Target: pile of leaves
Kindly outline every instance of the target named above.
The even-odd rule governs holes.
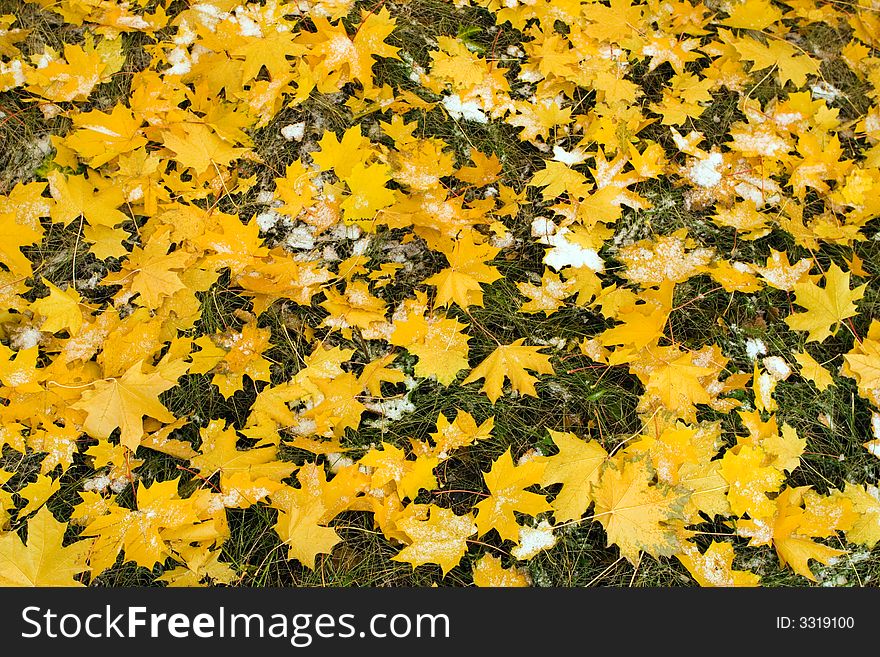
[[[260,584],[271,566],[291,583],[359,584],[400,582],[401,571],[422,573],[421,584],[528,585],[565,542],[604,567],[670,563],[683,581],[708,586],[757,586],[767,565],[748,567],[749,555],[763,554],[807,584],[816,569],[880,542],[880,325],[876,315],[880,194],[880,5],[875,2],[772,1],[388,0],[264,0],[4,0],[0,24],[0,122],[4,141],[0,195],[0,585]],[[846,420],[803,399],[842,399]],[[822,442],[843,423],[846,441],[831,454]]]

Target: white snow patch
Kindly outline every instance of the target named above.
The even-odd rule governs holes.
[[[820,81],[815,84],[811,85],[810,89],[814,99],[821,99],[827,101],[833,101],[842,95],[841,91],[832,85],[824,81]]]
[[[443,98],[442,104],[453,119],[463,119],[480,123],[488,123],[488,118],[476,101],[469,101],[463,102],[458,94],[452,94]]]
[[[500,236],[494,235],[490,238],[490,242],[492,246],[501,249],[508,248],[514,245],[515,241],[514,236],[510,233],[506,233]]]
[[[267,232],[275,227],[279,223],[290,223],[287,217],[271,209],[270,211],[264,212],[256,216],[255,220],[259,228],[263,232]]]
[[[711,152],[707,158],[699,160],[691,167],[691,180],[699,186],[708,188],[716,186],[722,180],[722,175],[717,168],[723,164],[723,155],[719,152]]]
[[[92,290],[99,286],[98,285],[102,277],[99,272],[95,272],[87,279],[79,279],[77,282],[77,288],[81,290]],[[68,346],[72,343],[68,341]]]
[[[328,465],[328,469],[331,474],[336,474],[343,469],[354,464],[354,461],[349,457],[341,453],[328,453],[326,457]]]
[[[309,250],[315,247],[315,239],[311,230],[307,226],[301,225],[293,228],[287,235],[285,241],[285,245],[291,249],[302,249]]]
[[[402,418],[406,414],[414,412],[416,408],[406,395],[401,397],[381,400],[377,402],[369,402],[364,404],[367,409],[382,415],[386,421],[396,421]]]
[[[559,270],[567,266],[579,267],[585,266],[597,272],[604,271],[604,263],[595,250],[585,248],[569,240],[566,236],[570,231],[567,227],[557,229],[556,225],[552,220],[542,217],[538,217],[531,223],[531,235],[536,238],[542,243],[553,247],[545,256],[544,263]]]
[[[765,344],[762,340],[758,339],[748,338],[745,345],[746,349],[746,353],[750,360],[755,361],[758,355],[763,355],[767,353],[767,348]]]
[[[877,138],[873,133],[880,131],[880,112],[875,110],[866,115],[865,120],[865,131],[872,137]]]
[[[772,377],[778,381],[786,380],[791,375],[792,371],[791,367],[786,362],[784,359],[778,356],[771,356],[763,359],[763,364],[765,368]]]
[[[130,485],[130,481],[124,477],[119,477],[111,481],[110,486],[111,491],[118,494],[123,491],[126,487]]]
[[[772,395],[774,383],[773,377],[766,373],[761,373],[758,377],[757,384],[757,388],[755,391],[756,398],[760,398],[761,402],[765,408],[770,408],[773,404],[773,400]]]
[[[272,190],[261,190],[258,194],[255,200],[256,203],[266,205],[272,204],[274,200],[274,194]]]
[[[532,237],[543,238],[548,238],[556,231],[557,227],[553,221],[544,217],[538,217],[531,223],[531,233]]]
[[[596,272],[604,271],[604,262],[594,249],[586,248],[567,239],[565,235],[570,232],[568,228],[564,226],[545,242],[553,247],[545,256],[544,263],[558,270],[568,266],[577,267],[587,267]]]
[[[583,163],[586,159],[586,155],[578,149],[575,149],[569,152],[559,146],[555,145],[553,147],[553,160],[561,162],[569,166],[572,166]]]
[[[27,326],[12,336],[10,340],[10,346],[14,349],[18,351],[29,349],[40,344],[42,337],[42,332],[36,328],[31,326]]]
[[[116,24],[133,29],[149,29],[152,25],[141,16],[135,15],[123,16],[116,19]]]
[[[172,66],[164,72],[170,75],[184,75],[190,72],[192,67],[192,60],[186,48],[182,47],[177,47],[167,54],[167,62]]]
[[[511,554],[518,560],[526,560],[530,559],[543,550],[551,548],[556,544],[557,539],[553,532],[553,528],[546,520],[542,520],[536,528],[524,527],[520,527],[519,536],[519,544],[511,550]]]
[[[43,104],[40,104],[39,107],[44,119],[48,120],[54,118],[59,115],[62,111],[61,107],[53,103],[47,103]]]
[[[14,86],[22,86],[25,82],[25,76],[21,60],[15,59],[7,65],[5,62],[0,62],[0,75],[11,75]]]
[[[357,240],[361,235],[361,229],[356,225],[347,225],[339,222],[338,224],[334,225],[330,231],[330,237],[335,240]]]
[[[305,122],[297,122],[299,123],[288,124],[281,129],[282,136],[288,141],[295,141],[299,142],[303,139],[305,130]]]
[[[355,241],[352,245],[352,255],[365,255],[371,242],[369,234]]]
[[[237,14],[237,20],[239,27],[239,32],[241,36],[250,37],[255,37],[260,38],[264,36],[260,25],[247,16],[242,14]]]
[[[110,486],[112,482],[110,477],[106,475],[100,475],[84,482],[83,487],[83,491],[91,491],[102,492]]]

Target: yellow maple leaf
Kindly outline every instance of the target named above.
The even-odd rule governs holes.
[[[562,162],[550,160],[545,162],[545,168],[535,173],[529,184],[533,186],[543,187],[542,193],[545,199],[557,197],[565,193],[582,198],[587,196],[590,187],[585,176]]]
[[[473,570],[473,582],[478,587],[531,587],[531,580],[527,572],[523,569],[512,567],[504,569],[499,558],[485,553],[476,564]]]
[[[263,357],[263,353],[269,348],[271,330],[258,328],[255,323],[247,323],[239,333],[219,337],[217,341],[229,347],[222,359],[214,366],[214,375],[211,380],[212,384],[217,385],[222,395],[227,398],[243,387],[243,376],[246,375],[254,381],[269,381],[271,377],[270,362]],[[210,351],[204,355],[206,359],[210,359]]]
[[[224,427],[222,420],[212,420],[207,427],[200,429],[202,441],[198,455],[190,459],[190,466],[199,471],[207,478],[219,473],[228,476],[244,473],[252,479],[263,477],[278,482],[290,475],[298,467],[293,463],[277,461],[277,449],[273,446],[259,447],[243,450],[236,449],[237,435],[233,427]]]
[[[760,578],[757,574],[746,571],[733,570],[734,549],[731,543],[713,541],[704,553],[700,553],[696,546],[689,542],[685,542],[682,553],[675,555],[685,566],[697,582],[704,587],[753,587],[759,585]]]
[[[796,430],[788,424],[783,424],[780,432],[772,434],[763,441],[761,445],[771,459],[771,463],[777,468],[790,472],[799,466],[801,457],[806,447],[806,439],[799,437]]]
[[[557,311],[563,304],[564,300],[574,292],[572,283],[561,279],[559,275],[545,268],[540,285],[536,285],[526,282],[517,283],[517,289],[530,300],[520,306],[519,312],[528,313],[544,312],[547,316]]]
[[[13,502],[12,492],[1,489],[15,473],[0,468],[0,530],[6,530],[11,515],[10,511],[14,510],[15,506]]]
[[[442,413],[438,414],[436,429],[435,433],[430,434],[436,444],[435,451],[442,458],[453,450],[470,445],[479,440],[485,440],[491,437],[494,426],[494,415],[490,417],[478,426],[474,418],[467,411],[457,410],[455,419],[451,422]]]
[[[134,115],[132,111],[121,104],[115,104],[109,114],[96,110],[75,115],[73,119],[74,131],[65,138],[65,144],[76,152],[91,168],[96,169],[119,155],[137,150],[148,143],[141,130],[142,118]]]
[[[23,518],[36,510],[41,508],[50,498],[60,490],[61,484],[60,479],[56,479],[44,474],[40,474],[34,482],[30,482],[19,491],[19,495],[28,502],[26,505],[18,511],[18,517]]]
[[[175,422],[159,428],[159,429],[147,434],[141,441],[141,446],[184,460],[188,460],[199,454],[193,448],[190,442],[171,438],[171,434],[178,430],[187,424],[187,418],[182,418]]]
[[[126,559],[149,569],[170,555],[169,537],[165,532],[197,524],[199,519],[192,501],[181,499],[178,494],[179,478],[162,482],[154,481],[150,487],[139,481],[136,493],[137,511],[115,505],[110,506],[108,513],[92,520],[83,531],[83,535],[96,537],[89,559],[93,574],[97,575],[114,564],[120,551],[124,550]]]
[[[40,326],[41,330],[53,333],[64,329],[68,330],[71,336],[76,336],[83,324],[83,316],[80,306],[81,298],[77,291],[71,287],[63,291],[48,281],[45,282],[50,292],[48,296],[36,300],[31,306],[33,310],[43,316],[44,320]]]
[[[44,371],[36,368],[39,352],[39,344],[14,352],[4,345],[0,344],[0,384],[20,393],[39,392],[42,388],[39,382]]]
[[[458,516],[450,510],[432,504],[428,508],[428,518],[406,517],[398,520],[397,525],[412,542],[391,559],[411,564],[414,568],[427,563],[436,563],[440,566],[444,575],[459,563],[467,550],[467,539],[478,531],[471,514]]]
[[[653,483],[654,475],[647,460],[643,458],[623,460],[619,458],[607,461],[597,485],[593,487],[592,494],[595,501],[594,516],[605,528],[609,545],[616,544],[620,549],[621,555],[634,564],[639,560],[640,552],[644,551],[653,556],[671,556],[680,550],[680,542],[674,525],[676,521],[683,519],[682,510],[688,496],[686,490]]]
[[[304,413],[304,417],[315,420],[314,431],[318,435],[338,437],[343,436],[346,428],[356,428],[360,422],[361,415],[366,408],[357,398],[363,390],[363,386],[352,373],[344,373],[331,380],[323,379],[316,380],[315,384],[322,397],[319,403]]]
[[[782,17],[782,12],[768,0],[746,0],[733,5],[729,12],[729,17],[719,22],[727,26],[760,31],[778,22]]]
[[[665,281],[682,282],[704,271],[714,254],[714,250],[703,247],[695,247],[694,241],[687,237],[686,231],[683,229],[671,235],[659,237],[655,240],[643,240],[619,249],[618,256],[626,266],[624,276],[631,281],[645,285],[659,285]]]
[[[810,487],[785,488],[775,499],[771,513],[765,516],[755,516],[748,520],[740,520],[737,524],[737,534],[751,538],[750,545],[764,545],[772,543],[782,564],[788,565],[797,573],[811,580],[817,581],[808,566],[809,560],[814,559],[828,565],[832,559],[845,553],[845,550],[836,549],[813,541],[814,537],[829,537],[840,531],[846,532],[852,528],[857,518],[849,499],[840,495],[823,497],[810,490]]]
[[[7,214],[12,214],[15,221],[22,225],[27,226],[42,235],[41,217],[49,217],[51,206],[51,200],[44,197],[43,193],[47,187],[47,183],[41,182],[22,183],[18,181],[6,195],[0,194],[0,215]]]
[[[359,382],[368,390],[371,395],[378,398],[382,397],[381,386],[381,382],[399,383],[403,382],[407,376],[401,370],[387,367],[386,366],[392,363],[396,356],[393,352],[381,357],[366,364],[358,378]]]
[[[194,587],[207,586],[203,581],[207,578],[208,582],[228,585],[232,584],[235,578],[235,573],[229,565],[218,560],[222,555],[222,550],[205,549],[200,545],[196,546],[189,545],[178,548],[176,556],[184,560],[184,564],[166,570],[156,580],[166,582],[169,587]]]
[[[107,285],[121,284],[133,293],[139,295],[138,304],[151,309],[156,308],[164,298],[186,288],[180,277],[182,271],[191,258],[190,254],[178,249],[168,254],[169,245],[165,238],[168,232],[164,230],[148,241],[144,247],[136,247],[119,272],[113,272],[104,277],[103,283]]]
[[[768,458],[766,452],[760,447],[749,445],[741,445],[735,450],[728,450],[722,458],[720,472],[729,485],[727,496],[732,512],[740,516],[747,513],[752,517],[766,517],[773,514],[773,503],[766,493],[776,493],[785,478],[782,470],[773,465],[766,465]]]
[[[422,314],[413,308],[403,320],[399,319],[394,322],[394,330],[390,337],[390,343],[404,348],[419,359],[414,366],[414,374],[419,377],[435,377],[440,384],[447,386],[453,382],[461,370],[468,368],[468,341],[472,338],[463,332],[466,326],[455,319],[439,314],[428,313]]]
[[[822,288],[811,282],[794,284],[797,304],[806,308],[805,312],[796,313],[786,317],[785,321],[794,330],[809,331],[806,341],[825,341],[842,321],[858,314],[855,302],[864,296],[867,283],[850,290],[850,274],[841,270],[835,263],[828,268],[825,277],[826,286]]]
[[[753,369],[752,385],[754,396],[755,406],[758,411],[774,412],[778,409],[778,405],[773,395],[779,381],[770,374],[761,370],[756,360]]]
[[[174,125],[167,130],[162,132],[162,143],[174,153],[174,158],[184,167],[191,167],[198,175],[210,170],[217,166],[225,166],[246,153],[247,149],[234,147],[206,124],[193,122]]]
[[[714,441],[707,449],[700,444],[698,432],[682,423],[665,427],[661,430],[648,431],[626,446],[625,453],[637,454],[646,453],[650,459],[659,481],[669,484],[678,484],[678,472],[687,463],[698,464],[710,459],[715,453]]]
[[[373,329],[378,325],[384,325],[386,306],[385,302],[371,293],[368,285],[365,281],[357,280],[347,284],[343,294],[332,288],[325,289],[326,300],[319,304],[328,311],[331,315],[323,321],[324,325],[350,332],[350,327],[356,327],[366,331]]]
[[[193,341],[193,345],[200,349],[193,352],[189,355],[191,363],[187,372],[197,374],[205,374],[213,370],[216,365],[223,360],[228,352],[217,344],[210,336],[205,335],[197,338]]]
[[[153,417],[161,422],[172,422],[176,419],[158,399],[159,394],[175,385],[177,381],[170,381],[157,371],[145,374],[143,370],[143,361],[137,361],[120,376],[95,382],[72,407],[87,412],[82,429],[94,438],[107,439],[116,428],[121,428],[120,442],[132,450],[136,449],[144,435],[143,416]]]
[[[46,65],[30,69],[26,76],[28,90],[42,97],[55,102],[86,101],[97,84],[110,81],[113,74],[120,70],[125,61],[121,40],[104,39],[95,46],[91,33],[87,32],[85,42],[82,46],[71,43],[64,44],[64,58],[54,58],[49,51]]]
[[[83,586],[73,578],[78,573],[87,570],[86,558],[92,542],[88,540],[81,540],[65,547],[61,546],[67,524],[56,521],[49,509],[43,508],[28,521],[28,534],[26,543],[21,540],[16,532],[10,532],[0,535],[0,586],[17,587],[60,587]]]
[[[20,251],[21,247],[37,243],[41,240],[42,233],[28,226],[20,224],[12,213],[2,212],[0,216],[0,262],[9,269],[13,275],[24,278],[32,275],[32,262]]]
[[[25,40],[32,30],[24,28],[18,28],[10,29],[12,25],[16,23],[19,19],[14,15],[0,15],[0,29],[2,29],[2,37],[0,37],[0,52],[4,57],[15,58],[20,55],[20,50],[15,45]]]
[[[813,264],[812,260],[804,258],[792,264],[789,260],[787,252],[776,251],[771,248],[769,256],[764,267],[755,266],[755,269],[769,286],[788,291],[793,291],[796,284],[809,280],[809,272]]]
[[[332,480],[328,481],[323,467],[319,465],[308,463],[304,464],[297,472],[297,478],[302,489],[314,498],[318,499],[325,510],[321,518],[321,523],[327,523],[343,511],[354,507],[361,493],[367,492],[371,486],[370,477],[356,464],[342,465],[338,462],[330,467],[335,473]]]
[[[708,404],[712,399],[702,379],[713,374],[716,370],[711,361],[704,365],[702,358],[695,358],[695,352],[680,352],[675,348],[660,348],[669,353],[649,375],[645,386],[646,392],[656,394],[667,408],[680,412],[697,404]]]
[[[401,449],[389,443],[382,443],[383,450],[371,449],[358,463],[374,469],[371,474],[371,487],[378,489],[390,483],[394,484],[401,500],[407,498],[412,500],[417,497],[421,489],[432,490],[437,489],[437,481],[432,470],[439,464],[439,458],[427,455],[418,455],[415,460],[409,460]]]
[[[652,303],[627,306],[615,309],[615,318],[622,323],[604,331],[596,338],[597,342],[603,346],[623,345],[641,349],[661,338],[669,315],[669,309]]]
[[[333,25],[324,17],[314,17],[315,33],[301,32],[296,41],[312,45],[307,58],[317,77],[319,90],[323,92],[335,91],[348,81],[357,80],[367,89],[373,88],[372,65],[375,57],[397,58],[397,48],[384,42],[396,26],[396,19],[391,16],[387,8],[383,7],[378,12],[362,9],[362,22],[353,38],[348,37],[343,20]]]
[[[731,515],[730,506],[726,495],[729,485],[720,473],[720,460],[713,460],[708,462],[694,463],[685,463],[678,469],[677,478],[680,486],[692,492],[686,505],[684,514],[689,524],[701,522],[699,512],[706,513],[710,518],[719,515]]]
[[[757,72],[776,65],[780,84],[784,85],[791,80],[797,87],[804,86],[808,75],[818,75],[820,62],[810,56],[781,37],[767,38],[767,45],[749,35],[740,38],[735,37],[722,29],[719,33],[722,40],[732,44],[742,59],[753,62],[753,70]]]
[[[71,422],[64,426],[59,426],[55,424],[44,424],[43,429],[33,430],[28,440],[29,446],[36,452],[42,452],[47,453],[41,463],[40,469],[41,473],[46,474],[54,470],[57,466],[61,466],[62,474],[73,464],[73,459],[78,447],[77,441],[81,434],[80,428]]]
[[[698,118],[704,111],[707,103],[713,99],[710,91],[714,82],[708,78],[704,79],[686,72],[674,75],[669,86],[663,89],[663,96],[662,101],[651,106],[652,110],[663,115],[663,124],[681,125],[691,118]]]
[[[349,224],[365,219],[373,219],[377,213],[393,204],[396,197],[395,192],[385,186],[391,179],[389,166],[382,164],[375,164],[365,165],[358,163],[352,169],[351,173],[343,179],[348,186],[350,193],[343,201],[341,205],[345,219]]]
[[[313,161],[323,170],[333,170],[341,180],[350,176],[356,164],[365,164],[372,155],[369,140],[362,136],[360,125],[353,125],[344,132],[341,140],[337,138],[336,133],[332,131],[326,131],[318,142],[319,150],[311,154]]]
[[[754,200],[747,200],[735,204],[728,208],[720,208],[712,218],[713,222],[721,226],[729,227],[743,234],[743,238],[747,240],[755,240],[769,234],[771,230],[767,225],[770,215],[760,213]]]
[[[843,494],[849,499],[852,505],[852,510],[858,515],[851,528],[845,530],[847,539],[851,542],[873,548],[880,540],[880,490],[877,486],[870,484],[859,485],[846,482]]]
[[[725,260],[718,260],[710,266],[709,273],[712,278],[721,285],[724,290],[730,292],[754,292],[761,289],[761,284],[753,272],[754,268],[747,263],[739,262],[732,263]]]
[[[880,338],[880,322],[873,320],[867,337],[860,342],[857,341],[852,350],[844,355],[844,366],[842,370],[844,375],[855,378],[861,396],[873,402],[875,406],[880,405]]]
[[[596,440],[584,440],[569,432],[562,432],[549,429],[549,433],[554,443],[559,449],[558,454],[545,458],[546,465],[541,482],[542,487],[557,483],[562,483],[562,489],[551,503],[557,523],[575,519],[581,517],[593,501],[592,488],[598,482],[601,472],[601,468],[608,456],[606,451]]]
[[[437,287],[435,303],[440,306],[454,302],[465,309],[472,305],[483,306],[483,294],[480,283],[490,284],[502,276],[495,266],[484,264],[497,255],[499,249],[488,244],[477,243],[471,235],[465,235],[453,241],[450,248],[443,251],[449,263],[449,267],[428,278],[423,282]]]
[[[66,177],[59,171],[51,171],[47,176],[50,192],[55,202],[50,211],[53,222],[68,224],[81,216],[93,226],[102,226],[110,228],[125,221],[129,218],[117,208],[126,201],[120,187],[110,185],[98,176],[72,176]]]
[[[501,173],[502,169],[501,162],[495,154],[486,155],[480,151],[471,150],[470,157],[474,164],[470,167],[462,167],[456,171],[455,177],[463,181],[476,186],[484,186],[492,183],[496,181]]]
[[[819,364],[807,351],[793,354],[795,360],[801,368],[801,376],[808,380],[812,381],[819,391],[823,391],[830,386],[834,385],[834,381],[829,371]]]
[[[523,346],[524,338],[521,338],[508,345],[500,345],[462,381],[462,386],[485,377],[484,384],[481,389],[493,404],[501,396],[503,380],[509,378],[513,390],[525,395],[537,396],[534,384],[538,379],[525,370],[531,370],[539,374],[552,374],[553,370],[549,356],[539,353],[541,347]]]
[[[105,260],[109,258],[121,258],[128,254],[128,250],[122,242],[130,238],[129,232],[119,227],[114,228],[100,225],[96,226],[86,225],[83,228],[83,240],[89,244],[89,251],[100,260]]]
[[[526,491],[523,489],[541,482],[546,464],[537,460],[528,461],[520,465],[514,465],[509,449],[496,459],[489,472],[484,474],[484,480],[490,492],[489,496],[475,505],[477,513],[476,522],[481,536],[494,528],[503,540],[518,541],[519,527],[513,512],[515,511],[533,516],[551,509],[545,497],[539,494]]]
[[[324,524],[323,518],[325,511],[324,505],[306,490],[302,489],[288,489],[284,502],[278,513],[277,523],[273,527],[288,549],[287,559],[296,559],[309,568],[314,570],[316,554],[330,554],[334,546],[342,540],[334,530]]]

